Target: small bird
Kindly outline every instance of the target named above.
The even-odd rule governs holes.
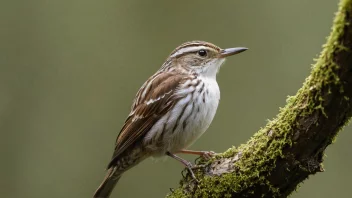
[[[114,187],[123,173],[139,163],[143,160],[151,156],[155,157],[167,155],[177,160],[186,166],[194,179],[195,177],[192,171],[193,164],[174,154],[178,153],[193,154],[204,156],[211,156],[214,152],[185,150],[205,132],[211,123],[215,115],[219,103],[220,95],[220,91],[216,80],[216,76],[220,67],[224,62],[226,57],[246,51],[248,48],[241,47],[222,49],[211,43],[202,41],[191,41],[183,44],[178,47],[172,52],[158,71],[145,82],[136,94],[131,110],[116,140],[114,153],[110,162],[107,168],[107,173],[103,181],[94,194],[94,198],[105,198],[109,197]]]

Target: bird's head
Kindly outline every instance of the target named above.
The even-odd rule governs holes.
[[[204,76],[215,77],[220,67],[224,62],[227,57],[240,53],[248,49],[244,47],[240,47],[223,49],[211,43],[202,41],[191,41],[183,44],[176,48],[169,56],[167,60],[164,64],[162,68],[163,69],[173,70],[178,69],[182,72],[188,72],[199,75]]]

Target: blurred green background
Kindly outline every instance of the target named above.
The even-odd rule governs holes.
[[[252,134],[278,113],[279,107],[284,105],[287,95],[294,95],[308,74],[312,63],[329,33],[338,0],[254,1],[234,0],[220,1],[172,1],[66,0],[56,1],[34,0],[1,1],[0,2],[0,151],[1,155],[0,172],[0,197],[13,198],[60,198],[64,197],[81,198],[91,197],[105,175],[105,168],[112,154],[115,139],[128,113],[135,94],[144,81],[157,70],[171,51],[181,43],[191,40],[203,40],[215,43],[223,48],[241,46],[250,47],[249,51],[229,59],[218,75],[218,82],[221,89],[221,102],[215,119],[205,135],[193,145],[192,149],[222,151],[232,146],[245,143]],[[324,166],[327,172],[311,177],[291,197],[350,197],[352,157],[350,151],[351,127],[346,127],[337,139],[337,143],[327,149]],[[182,167],[179,163],[171,159],[152,160],[148,159],[124,175],[115,189],[112,197],[162,197],[173,187],[177,187]]]

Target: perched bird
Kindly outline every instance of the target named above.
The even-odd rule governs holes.
[[[176,155],[176,153],[184,153],[201,155],[205,156],[213,154],[210,152],[185,150],[206,131],[213,119],[219,103],[220,93],[216,79],[216,75],[220,67],[224,62],[226,57],[245,51],[247,48],[242,47],[222,49],[213,44],[202,41],[194,41],[184,43],[175,49],[169,56],[159,70],[144,83],[136,95],[130,112],[117,138],[113,155],[108,167],[107,173],[103,181],[94,194],[94,198],[105,198],[109,197],[114,187],[124,172],[136,165],[143,160],[151,156],[160,156],[167,155],[183,163],[188,169],[193,177],[192,164]]]

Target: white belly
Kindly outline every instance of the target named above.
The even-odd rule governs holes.
[[[218,85],[215,79],[202,80],[199,86],[201,86],[204,82],[204,87],[201,92],[195,90],[193,95],[189,94],[177,103],[172,111],[163,116],[152,128],[148,133],[145,139],[145,142],[149,142],[148,148],[154,151],[152,155],[163,155],[167,151],[174,153],[179,151],[188,147],[193,143],[207,130],[215,115],[219,103],[220,93]],[[162,135],[161,129],[166,121],[166,129]],[[155,144],[158,139],[159,144]]]

